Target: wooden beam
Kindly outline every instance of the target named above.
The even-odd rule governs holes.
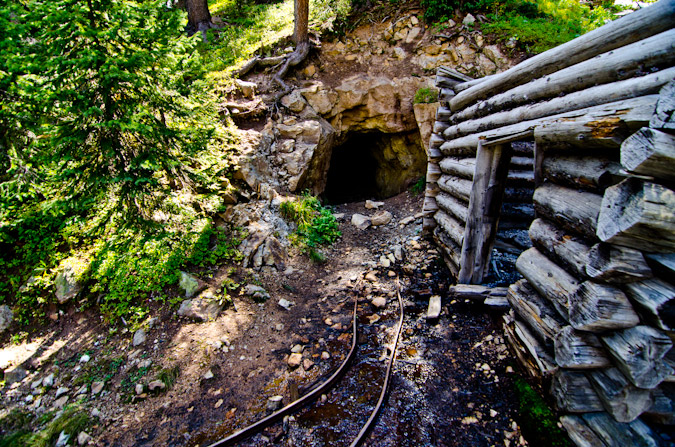
[[[516,268],[541,295],[550,301],[561,316],[567,320],[569,317],[569,297],[576,292],[580,284],[578,280],[570,275],[564,270],[537,250],[536,248],[530,248],[521,254],[516,263]]]
[[[540,296],[534,288],[530,286],[526,280],[522,279],[510,286],[508,290],[507,299],[518,316],[529,326],[533,333],[542,343],[552,345],[556,335],[562,330],[566,323],[557,313],[548,301]]]
[[[583,35],[571,41],[533,57],[458,94],[451,103],[452,110],[459,110],[483,98],[503,92],[515,86],[524,84],[533,79],[549,74],[591,58],[595,56],[663,32],[675,26],[675,0],[662,0],[651,7],[642,9]]]
[[[648,95],[622,101],[567,112],[532,120],[525,121],[491,130],[483,131],[447,141],[441,145],[441,151],[446,155],[474,155],[479,140],[493,140],[534,131],[535,140],[538,126],[548,126],[547,132],[556,134],[556,129],[567,129],[571,138],[574,140],[574,134],[577,130],[582,129],[580,145],[589,141],[600,141],[604,144],[610,144],[620,134],[628,130],[628,135],[648,123],[653,114],[658,95]],[[589,135],[593,138],[583,138]]]
[[[645,281],[627,284],[626,287],[627,294],[636,305],[637,310],[642,313],[646,320],[664,330],[675,331],[675,287],[671,284],[660,279],[651,279]]]
[[[567,431],[568,435],[577,447],[608,447],[584,421],[580,416],[570,415],[565,415],[560,418],[560,421],[564,429]]]
[[[479,144],[476,160],[476,168],[470,198],[460,265],[460,271],[458,277],[458,283],[481,283],[487,271],[486,267],[493,248],[497,226],[499,221],[504,192],[512,150],[510,144],[484,148]]]
[[[597,395],[591,386],[586,375],[582,372],[559,369],[553,376],[551,384],[551,393],[553,396],[556,408],[561,411],[572,413],[582,413],[599,411],[603,410],[602,404]]]
[[[468,208],[466,203],[448,194],[441,192],[436,197],[436,203],[438,207],[439,207],[447,213],[457,218],[460,222],[465,223],[467,219],[468,212]]]
[[[665,383],[652,391],[653,406],[643,414],[642,418],[650,422],[658,424],[671,426],[675,425],[675,385]]]
[[[602,208],[599,214],[598,221],[597,234],[600,240],[644,251],[659,252],[675,252],[675,191],[658,184],[646,182],[631,178],[617,185],[607,189],[602,200]]]
[[[448,193],[455,197],[468,203],[470,198],[472,186],[472,181],[446,175],[442,175],[437,183],[439,188],[443,191]]]
[[[675,136],[666,133],[655,129],[643,128],[624,141],[621,147],[621,164],[629,171],[641,175],[651,176],[661,180],[671,181],[675,181]]]
[[[608,446],[615,447],[622,447],[626,446],[637,447],[659,447],[661,443],[649,427],[639,419],[629,423],[624,423],[618,422],[611,416],[603,411],[599,413],[585,413],[582,417],[586,423]]]
[[[590,240],[596,239],[597,220],[603,198],[599,195],[589,192],[575,190],[551,184],[543,184],[534,191],[533,201],[538,215],[556,223],[566,230]]]
[[[617,332],[601,337],[601,340],[614,360],[616,365],[630,381],[634,385],[640,388],[651,389],[656,387],[673,372],[672,368],[665,363],[663,358],[672,347],[673,343],[668,336],[650,326],[640,325],[632,328]]]
[[[649,409],[653,403],[650,390],[640,389],[631,384],[617,368],[610,368],[605,370],[588,372],[588,376],[592,385],[604,407],[618,422],[630,422],[638,418],[641,414]]]
[[[612,365],[602,346],[600,341],[597,336],[591,333],[578,331],[571,326],[567,326],[557,333],[554,339],[554,350],[556,363],[561,367],[575,369],[590,369],[605,368]]]
[[[446,174],[462,177],[468,179],[473,179],[476,163],[476,158],[470,158],[448,157],[441,160],[440,165],[441,171]]]
[[[567,234],[561,229],[550,222],[543,219],[535,219],[530,226],[528,234],[534,245],[563,266],[575,276],[579,278],[584,278],[586,274],[585,270],[589,260],[588,258],[591,247],[581,239]]]
[[[654,114],[649,123],[650,127],[654,128],[671,130],[675,129],[675,79],[662,88],[659,93],[659,97]]]
[[[591,281],[585,281],[569,298],[569,320],[573,327],[579,330],[597,332],[632,327],[639,324],[640,320],[624,293],[619,289],[613,286],[595,283]]]
[[[440,228],[442,228],[445,233],[454,243],[457,247],[461,247],[464,236],[464,232],[465,228],[462,222],[447,214],[444,211],[440,210],[436,212],[434,217]]]
[[[586,267],[586,272],[588,276],[596,281],[617,284],[621,284],[633,282],[651,278],[653,275],[642,253],[637,250],[604,243],[600,243],[593,246],[589,252],[588,263]]]
[[[565,155],[561,156],[550,156],[544,157],[542,165],[543,173],[545,177],[560,185],[587,190],[593,192],[602,192],[607,187],[618,182],[623,178],[619,175],[622,168],[621,164],[607,158],[602,158],[587,156],[574,156]]]

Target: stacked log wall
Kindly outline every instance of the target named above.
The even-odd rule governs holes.
[[[572,440],[580,446],[633,445],[660,445],[659,428],[675,423],[675,348],[675,150],[675,0],[661,0],[655,4],[484,80],[466,80],[453,70],[440,69],[436,75],[442,102],[431,139],[424,228],[433,234],[453,275],[462,271],[462,251],[467,231],[478,147],[533,139],[535,147],[533,155],[512,153],[509,178],[533,184],[532,210],[510,206],[514,216],[504,206],[502,223],[518,220],[517,213],[530,214],[529,234],[531,245],[518,257],[517,268],[524,278],[509,287],[507,296],[511,309],[504,317],[504,330],[513,349],[529,373],[545,380]],[[514,204],[506,189],[504,203]]]

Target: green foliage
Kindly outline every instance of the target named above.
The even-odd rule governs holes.
[[[0,447],[47,447],[55,444],[61,432],[65,432],[74,440],[78,433],[88,428],[92,422],[86,411],[76,406],[67,406],[59,416],[52,420],[53,413],[45,413],[47,417],[35,418],[31,413],[20,413],[12,412],[9,417],[0,420],[0,429],[7,434],[0,438]],[[29,428],[33,422],[42,426],[37,431],[31,432]],[[16,424],[17,417],[21,421],[21,425]]]
[[[420,177],[413,185],[411,188],[411,192],[416,195],[418,195],[425,191],[426,183],[426,178],[424,177]]]
[[[418,89],[414,96],[413,103],[416,104],[429,103],[433,103],[438,101],[438,89],[431,87],[425,87]]]
[[[178,378],[180,374],[180,369],[178,365],[168,368],[162,368],[157,375],[157,379],[162,381],[166,386],[165,390],[168,390],[172,388]]]
[[[282,216],[298,225],[294,237],[295,242],[300,246],[303,251],[308,252],[311,258],[316,261],[323,262],[325,259],[321,253],[317,251],[318,246],[323,245],[329,245],[335,242],[341,235],[339,230],[337,221],[329,209],[322,206],[318,199],[306,194],[299,200],[289,200],[282,203],[280,209]]]
[[[564,431],[557,424],[557,417],[535,390],[525,381],[520,378],[516,378],[514,384],[519,403],[519,414],[520,418],[519,422],[526,438],[534,445],[545,447],[571,447],[572,445]]]

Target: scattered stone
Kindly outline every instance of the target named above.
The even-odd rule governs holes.
[[[302,365],[303,363],[303,368],[305,371],[309,371],[314,365],[314,362],[309,359],[304,359]]]
[[[15,383],[20,382],[25,378],[26,378],[28,374],[26,370],[18,366],[10,370],[5,370],[4,374],[5,384],[10,385]]]
[[[190,298],[196,294],[200,287],[199,280],[195,277],[186,272],[180,271],[180,276],[179,287],[185,291],[185,297]]]
[[[401,262],[404,258],[404,254],[403,247],[399,244],[398,244],[393,247],[393,254],[396,260]]]
[[[293,346],[291,350],[292,353],[302,353],[302,352],[304,349],[303,345],[297,344]]]
[[[370,219],[366,216],[356,213],[352,215],[351,221],[352,225],[356,226],[358,229],[363,230],[367,229],[371,224],[371,223]]]
[[[135,391],[137,395],[141,395],[144,391],[144,385],[139,383],[135,385]]]
[[[496,417],[498,413],[498,412],[493,409],[490,409],[489,413],[492,418]]]
[[[69,392],[69,388],[65,387],[59,387],[56,392],[55,397],[56,398],[58,398],[68,392]]]
[[[377,209],[385,204],[384,202],[373,201],[371,200],[366,200],[365,204],[365,208],[368,209]]]
[[[511,366],[507,366],[505,371],[507,372],[505,373],[513,373],[514,371],[512,367]]]
[[[371,302],[372,305],[377,308],[385,308],[387,304],[387,299],[383,297],[375,297]]]
[[[242,93],[245,98],[251,99],[255,96],[257,85],[256,83],[245,81],[239,79],[235,79],[235,83],[239,89]]]
[[[64,406],[67,402],[69,398],[68,394],[63,396],[54,401],[53,406],[53,407],[58,408],[60,408]]]
[[[208,380],[213,378],[214,376],[213,371],[209,369],[203,376],[203,379]]]
[[[214,406],[215,410],[216,409],[223,405],[224,401],[223,399],[219,399]]]
[[[510,49],[512,49],[516,47],[518,40],[518,39],[514,37],[510,37],[505,44],[506,47]]]
[[[278,304],[282,307],[287,310],[289,310],[293,304],[292,302],[284,298],[283,298],[279,300]]]
[[[86,445],[90,443],[93,439],[90,435],[83,431],[78,434],[77,441],[78,445]]]
[[[282,323],[278,323],[277,325],[276,323],[275,329],[278,331],[283,331],[284,327],[284,324]]]
[[[165,383],[160,380],[153,380],[155,381],[151,381],[148,385],[148,388],[150,391],[161,390],[165,389],[166,387]]]
[[[366,317],[368,319],[369,323],[369,324],[373,324],[380,320],[381,318],[378,314],[374,314]]]
[[[244,293],[248,296],[252,297],[255,301],[265,301],[270,298],[269,293],[263,288],[254,284],[247,284],[244,289]]]
[[[393,216],[391,212],[384,210],[381,210],[371,217],[371,225],[376,226],[385,225],[391,222]]]
[[[396,273],[394,271],[390,270],[391,271],[388,271],[387,275],[392,278],[396,276]]]
[[[391,266],[391,262],[390,261],[386,256],[382,255],[379,259],[379,264],[384,268],[388,268]]]
[[[147,337],[146,333],[144,329],[140,328],[134,334],[132,343],[134,347],[138,346],[146,342]]]
[[[100,411],[96,408],[95,408],[93,409],[92,409],[91,413],[90,413],[93,418],[100,418],[102,415]]]
[[[31,394],[27,395],[24,399],[26,403],[30,403],[33,402],[34,398],[35,397]]]
[[[404,218],[399,221],[400,225],[404,226],[409,224],[415,221],[415,217],[413,216],[409,216],[405,218]]]
[[[56,442],[55,447],[64,447],[68,445],[68,442],[70,438],[70,435],[66,434],[65,431],[61,431]]]
[[[427,320],[438,320],[441,312],[441,297],[438,295],[434,295],[430,297],[427,314]]]
[[[450,19],[449,19],[447,23],[447,25],[450,29],[451,28],[455,26],[456,26],[456,22],[454,20]]]
[[[54,280],[57,300],[61,304],[71,299],[79,294],[83,287],[84,281],[90,269],[90,261],[84,258],[73,256],[62,261],[58,268],[58,272]]]
[[[323,351],[321,355],[321,359],[323,360],[327,360],[331,358],[331,356],[329,352],[327,351]]]
[[[43,379],[41,378],[31,383],[31,389],[35,389],[42,385]]]
[[[371,282],[377,282],[378,280],[378,279],[374,272],[370,272],[365,275],[365,279]]]
[[[216,318],[221,312],[223,305],[217,301],[209,297],[200,295],[200,297],[183,301],[177,313],[178,315],[202,321],[210,321]]]
[[[13,320],[13,314],[10,307],[7,305],[0,305],[0,333],[1,333],[8,329],[11,324]]]
[[[334,213],[333,216],[336,220],[340,220],[344,218],[345,217],[345,213]]]
[[[138,367],[139,369],[144,368],[149,368],[152,364],[153,363],[151,359],[147,359],[142,361],[138,364]]]
[[[476,36],[475,39],[477,46],[482,47],[484,44],[484,40],[483,36],[479,34],[479,35]]]
[[[292,353],[288,358],[287,362],[288,366],[292,368],[296,368],[301,364],[302,360],[302,353]]]
[[[85,384],[84,384],[76,391],[76,395],[79,395],[86,394],[88,390],[88,386]]]
[[[270,411],[275,411],[281,409],[283,405],[283,396],[279,395],[269,397],[267,402],[266,409]]]
[[[43,386],[46,388],[52,387],[54,384],[54,373],[51,373],[43,379]]]
[[[314,76],[315,73],[316,75],[316,66],[312,64],[310,65],[309,65],[305,68],[304,73],[306,77],[310,77]]]
[[[462,23],[466,25],[471,25],[475,23],[476,22],[476,18],[471,14],[470,13],[466,15]]]
[[[88,354],[83,354],[79,361],[81,363],[85,363],[89,362],[91,358]]]
[[[105,382],[101,381],[96,381],[91,384],[91,393],[95,395],[100,393],[103,389],[105,385]]]

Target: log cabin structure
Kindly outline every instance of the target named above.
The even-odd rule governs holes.
[[[522,364],[545,384],[562,416],[561,423],[578,446],[671,445],[675,440],[661,437],[675,422],[675,136],[675,0],[660,0],[656,4],[632,13],[572,41],[531,58],[502,73],[474,80],[443,66],[436,72],[441,104],[430,140],[424,210],[424,230],[434,238],[457,282],[456,295],[475,298],[506,297],[510,310],[503,316],[505,335]],[[503,284],[509,291],[483,286],[491,278],[491,259],[500,250],[513,254],[519,279]]]

